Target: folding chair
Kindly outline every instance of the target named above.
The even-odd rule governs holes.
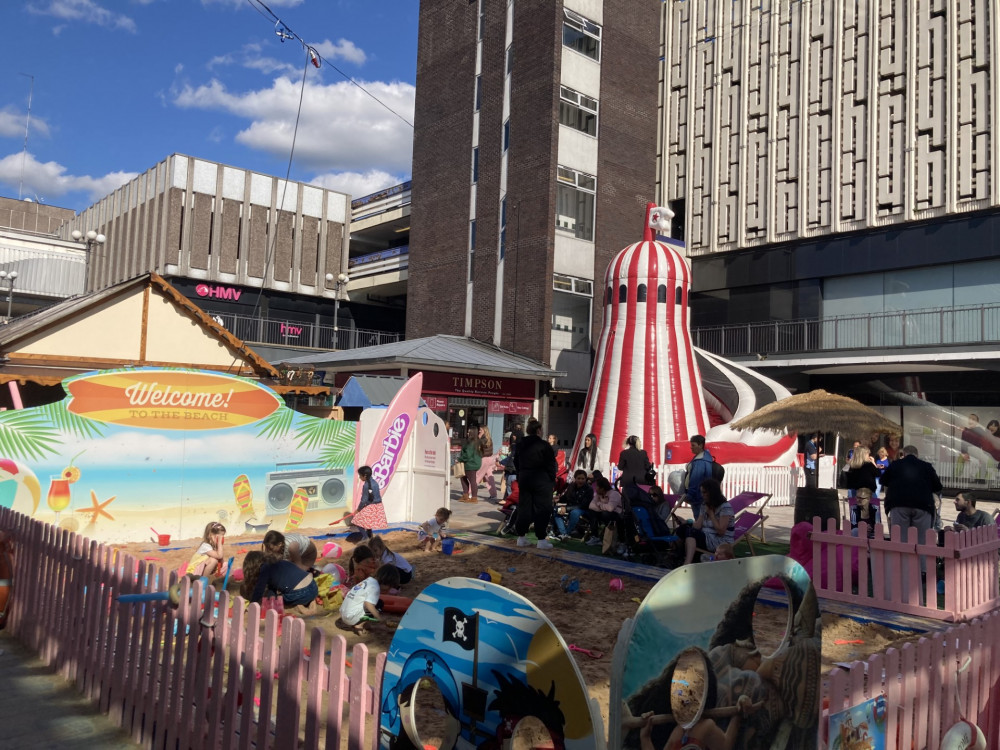
[[[642,539],[646,542],[658,565],[666,564],[673,545],[679,538],[675,535],[663,533],[663,529],[656,529],[656,524],[645,505],[633,504],[631,511],[638,531]]]
[[[736,517],[734,525],[734,547],[742,540],[746,541],[749,547],[751,555],[755,555],[752,543],[754,536],[751,532],[756,526],[760,525],[763,532],[763,524],[767,517],[760,513],[753,510],[745,510]],[[761,537],[757,540],[763,541]]]
[[[755,503],[763,499],[763,502],[754,511],[759,514],[763,517],[760,524],[761,528],[759,539],[761,543],[765,543],[765,532],[763,520],[767,517],[763,515],[772,495],[771,493],[764,493],[744,491],[728,501],[733,508],[736,517]]]

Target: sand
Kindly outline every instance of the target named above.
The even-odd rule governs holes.
[[[525,596],[548,616],[567,642],[604,655],[597,659],[578,652],[573,654],[592,696],[597,699],[607,726],[612,654],[622,622],[635,614],[642,599],[655,583],[623,575],[624,589],[621,593],[608,591],[612,575],[566,564],[514,547],[499,549],[458,541],[458,553],[450,556],[419,550],[414,533],[394,532],[383,537],[390,548],[408,559],[415,567],[415,579],[400,590],[401,595],[415,597],[425,585],[452,576],[475,577],[490,567],[502,574],[502,584]],[[837,662],[861,659],[918,637],[878,623],[865,623],[824,612],[823,617],[823,670],[826,674]],[[754,632],[763,653],[780,642],[786,627],[788,609],[757,604]],[[358,641],[366,642],[372,655],[387,650],[393,634],[389,628],[359,636],[336,627],[336,611],[307,619],[307,628],[319,626],[329,634],[344,635],[350,648]],[[177,545],[183,548],[163,551],[149,543],[120,545],[125,552],[173,570],[187,562],[199,542],[193,539]],[[258,547],[243,542],[259,541],[260,536],[242,535],[227,545],[227,553],[236,556],[235,566],[239,568],[244,552]],[[563,575],[579,579],[580,593],[564,594],[559,583]],[[344,548],[345,560],[353,546],[338,539]],[[230,582],[229,589],[235,595],[239,584]]]

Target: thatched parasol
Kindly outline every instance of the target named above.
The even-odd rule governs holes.
[[[873,409],[853,399],[819,390],[794,395],[769,404],[730,425],[733,430],[746,430],[763,429],[779,432],[809,434],[815,432],[833,432],[849,440],[860,439],[865,440],[873,433],[892,435],[902,435],[902,429],[900,425],[886,418]]]

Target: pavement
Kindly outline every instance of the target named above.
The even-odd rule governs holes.
[[[0,750],[19,750],[23,748],[59,748],[63,750],[122,750],[143,747],[136,743],[76,690],[75,685],[63,680],[6,631],[0,631],[0,672],[3,676],[3,685],[0,691],[0,716],[4,717],[5,726],[0,735]]]

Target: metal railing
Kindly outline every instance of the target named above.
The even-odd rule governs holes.
[[[262,318],[223,312],[208,312],[209,315],[239,339],[252,343],[278,344],[338,350],[365,347],[395,342],[402,338],[402,334],[397,332],[379,331],[350,327],[312,324],[295,321]]]
[[[834,350],[865,349],[882,349],[931,346],[957,346],[1000,342],[1000,304],[885,312],[788,321],[776,321],[693,328],[692,332],[695,345],[718,355],[788,354]]]

